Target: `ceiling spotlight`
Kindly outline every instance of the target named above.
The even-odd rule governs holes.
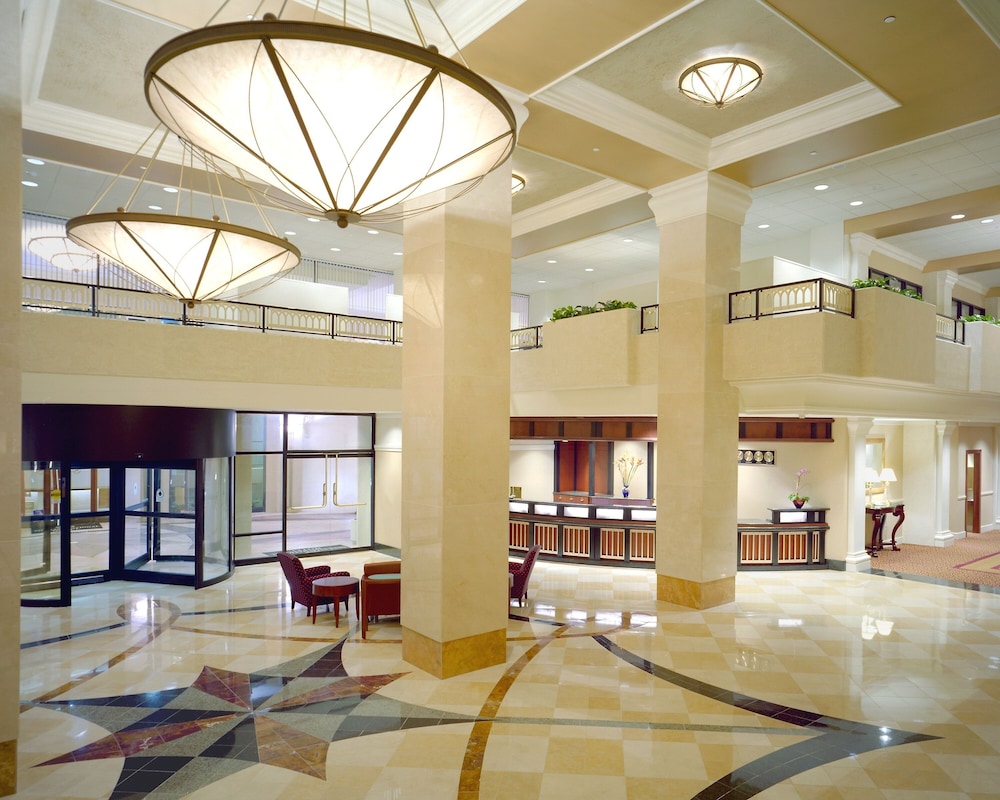
[[[988,218],[980,220],[981,224],[987,224],[995,222],[993,218]]]
[[[767,229],[771,226],[770,225],[766,223],[762,223],[764,224],[760,224],[756,227],[759,229]]]
[[[949,217],[953,220],[960,220],[965,218],[966,216],[965,214],[957,213],[959,214],[954,214]]]
[[[860,200],[850,201],[850,206],[854,206],[855,207],[863,205],[863,201]]]
[[[514,195],[525,188],[526,183],[524,178],[520,175],[512,172],[511,181],[511,194]]]
[[[708,60],[694,65],[685,70],[679,78],[679,88],[684,95],[695,102],[720,108],[745,97],[758,87],[762,79],[761,67],[743,58],[728,57]]]
[[[33,165],[43,165],[47,162],[41,159],[33,157],[29,157],[25,159],[29,163]]]
[[[445,203],[444,188],[450,200],[470,190],[509,157],[514,148],[516,124],[513,110],[498,89],[457,60],[442,55],[434,48],[342,24],[281,20],[267,12],[262,19],[214,25],[184,33],[163,44],[148,60],[145,71],[145,94],[153,113],[179,137],[216,157],[235,178],[242,172],[270,185],[265,198],[299,212],[326,217],[344,228],[350,223],[395,220]],[[410,8],[415,40],[425,44],[426,38]]]
[[[28,180],[22,180],[21,183],[24,186],[33,188],[38,187],[38,183],[34,181]]]
[[[547,262],[549,264],[556,264],[557,262],[557,260],[553,259],[548,259]]]
[[[824,184],[818,184],[814,186],[814,190],[819,191],[823,191],[828,189],[830,185]]]

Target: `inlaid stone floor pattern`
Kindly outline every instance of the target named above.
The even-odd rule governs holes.
[[[77,588],[71,609],[23,609],[18,798],[292,799],[594,799],[891,798],[992,798],[1000,797],[1000,593],[884,576],[841,572],[739,573],[736,603],[698,612],[656,601],[653,572],[540,563],[536,566],[525,607],[511,606],[506,664],[439,681],[402,660],[398,619],[382,619],[362,642],[354,602],[338,628],[322,607],[315,626],[301,605],[293,611],[277,564],[240,568],[232,580],[204,590],[122,583]],[[368,553],[306,559],[359,573]]]

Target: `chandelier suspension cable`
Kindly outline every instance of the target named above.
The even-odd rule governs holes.
[[[164,128],[163,135],[159,144],[156,148],[153,156],[150,162],[156,158],[165,141],[169,131],[161,123],[154,128],[114,178],[108,184],[95,200],[86,213],[91,214],[111,189],[123,176],[125,172],[136,160],[142,151],[160,128]],[[146,171],[143,171],[135,188],[128,199],[128,205],[131,203],[146,177]]]

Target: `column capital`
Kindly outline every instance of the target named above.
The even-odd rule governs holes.
[[[740,183],[711,172],[703,172],[651,189],[649,205],[653,212],[658,227],[692,217],[707,215],[718,217],[742,226],[751,203],[750,189]]]

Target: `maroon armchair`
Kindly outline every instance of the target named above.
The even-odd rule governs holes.
[[[297,602],[305,606],[308,616],[312,611],[317,599],[314,595],[311,587],[312,581],[320,577],[349,576],[350,572],[344,571],[331,572],[331,566],[325,565],[305,567],[299,558],[285,552],[278,552],[277,557],[288,583],[291,597],[291,606],[293,610]],[[349,597],[344,599],[346,609]],[[325,605],[329,605],[328,599]]]
[[[523,606],[523,601],[527,596],[528,583],[536,560],[541,549],[539,545],[534,545],[528,551],[522,562],[509,561],[508,566],[509,572],[513,577],[513,581],[510,587],[510,599],[518,599],[519,606]]]
[[[366,639],[369,623],[378,621],[378,616],[399,616],[401,612],[401,588],[399,576],[401,569],[401,561],[387,561],[385,562],[369,562],[364,565],[360,589],[362,638]],[[372,576],[385,576],[384,578]]]

